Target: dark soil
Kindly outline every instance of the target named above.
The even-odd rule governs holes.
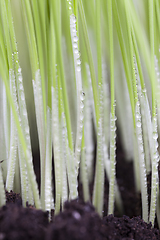
[[[108,182],[106,178],[105,183],[104,210],[104,217],[102,220],[95,211],[94,207],[89,203],[84,203],[83,201],[82,186],[80,185],[79,190],[80,196],[79,200],[75,200],[65,203],[63,212],[53,218],[53,222],[49,223],[48,218],[48,213],[40,210],[37,210],[30,206],[23,208],[20,195],[12,192],[6,194],[7,204],[0,209],[0,240],[25,240],[29,239],[42,240],[40,239],[49,240],[105,240],[109,239],[116,240],[142,240],[140,239],[147,240],[160,240],[160,231],[149,224],[145,223],[141,218],[141,199],[140,194],[137,194],[135,190],[133,167],[132,162],[125,161],[123,152],[120,146],[118,146],[117,155],[117,180],[122,196],[124,212],[122,217],[115,206],[114,218],[112,215],[107,216],[108,196]],[[150,184],[150,176],[148,179],[148,189]]]

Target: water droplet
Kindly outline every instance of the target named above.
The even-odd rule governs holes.
[[[158,134],[157,133],[153,133],[153,139],[156,140],[158,139]]]
[[[77,65],[80,65],[81,64],[81,60],[79,58],[77,61]]]
[[[85,98],[85,94],[82,90],[81,92],[80,99],[83,101]]]
[[[141,126],[141,122],[138,121],[136,124],[136,126],[140,128]]]
[[[78,41],[78,37],[76,36],[74,36],[73,41],[76,42]]]
[[[82,113],[80,116],[80,120],[83,121],[84,117],[84,115]]]
[[[24,93],[22,93],[21,96],[21,100],[24,101],[25,99]]]
[[[76,68],[79,73],[81,71],[81,67],[79,66],[76,67]]]
[[[78,44],[77,43],[73,43],[73,46],[76,50],[78,48]]]
[[[80,103],[80,108],[83,109],[84,108],[84,104],[82,100]]]
[[[78,49],[75,49],[74,52],[76,55],[78,53]]]
[[[20,83],[19,88],[21,90],[23,90],[23,86],[22,83]]]

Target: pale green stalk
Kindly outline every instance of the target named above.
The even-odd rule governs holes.
[[[80,164],[80,168],[81,172],[80,170],[82,185],[83,183],[83,191],[84,201],[90,201],[89,186],[88,176],[87,169],[87,163],[86,152],[85,141],[84,130],[83,128],[82,144],[81,160]]]
[[[24,20],[25,25],[26,29],[27,38],[28,42],[29,52],[30,59],[32,72],[32,78],[35,79],[35,76],[36,72],[39,68],[38,52],[37,49],[35,33],[34,28],[33,18],[30,3],[29,5],[29,1],[25,0],[20,3],[22,3]]]
[[[60,123],[58,107],[58,106],[57,86],[55,90],[54,86],[52,89],[52,117],[53,127],[52,125],[53,131],[52,135],[53,141],[54,159],[55,177],[55,186],[56,190],[55,195],[56,193],[55,202],[55,214],[57,214],[60,210],[61,199],[62,193],[61,188],[62,190],[62,178],[61,174],[62,170],[62,162],[60,148]]]
[[[68,200],[68,195],[69,197],[68,191],[67,174],[67,147],[65,143],[66,143],[65,129],[64,126],[65,128],[65,123],[63,115],[63,114],[62,112],[61,121],[61,125],[62,129],[61,136],[61,144],[60,148],[61,152],[62,166],[62,195],[61,202],[62,208],[63,210],[64,202]],[[61,102],[61,107],[63,110],[62,104]]]
[[[112,4],[112,0],[109,0],[108,3],[108,18],[109,32],[109,36],[110,56],[110,75],[111,101],[111,105],[110,124],[110,173],[109,192],[109,197],[108,210],[108,214],[113,214],[114,212],[114,208],[115,188],[115,150],[116,148],[115,143],[116,133],[115,119],[116,121],[115,112],[115,98],[114,79],[114,56],[113,37],[113,27]]]
[[[104,162],[103,145],[103,140],[102,135],[103,137],[102,129],[103,131],[102,124],[102,118],[100,118],[98,123],[97,132],[97,154],[95,176],[93,194],[93,204],[95,207],[100,216],[102,216],[103,207],[104,197]]]
[[[103,120],[104,128],[104,135],[105,141],[104,145],[105,143],[108,147],[109,145],[109,141],[110,135],[109,137],[110,131],[109,132],[110,127],[110,123],[109,120],[110,110],[109,112],[110,106],[110,97],[109,86],[107,74],[107,66],[105,62],[103,62],[102,65],[102,78],[103,94],[103,108],[104,122]],[[108,152],[108,149],[107,150]]]
[[[124,210],[123,207],[123,203],[119,187],[117,183],[117,181],[115,178],[115,203],[120,214],[123,214]],[[108,158],[108,151],[107,153],[108,149],[106,152],[106,149],[104,149],[104,155],[105,163],[104,165],[108,180],[110,181],[110,160]]]
[[[8,167],[6,182],[6,188],[8,191],[13,190],[14,183],[15,167],[17,155],[17,145],[18,147],[17,138],[17,131],[12,111],[11,110],[10,121],[10,148],[8,149],[9,151]],[[11,79],[15,78],[13,69],[12,72],[10,69],[10,84],[12,90],[13,83],[11,81],[14,81]],[[12,91],[12,95],[16,101],[15,97],[16,99],[15,93],[13,93],[13,89]]]
[[[79,42],[77,33],[76,28],[77,25],[78,27],[78,21],[77,23],[76,18],[72,13],[70,16],[70,29],[72,45],[74,62],[75,74],[76,81],[77,95],[77,126],[76,135],[75,152],[76,172],[76,176],[78,176],[79,165],[80,161],[81,146],[82,138],[83,123],[84,115],[84,102],[85,94],[82,89],[81,67],[81,60],[79,50]]]
[[[40,149],[41,168],[41,196],[42,208],[45,209],[45,166],[46,148],[46,130],[44,116],[43,102],[42,95],[42,90],[41,81],[40,70],[37,70],[35,78],[35,80],[33,80],[34,99],[35,105],[36,117],[38,133]]]
[[[0,138],[1,140],[0,145],[1,159],[5,159],[6,160],[2,162],[3,176],[4,182],[6,181],[7,171],[8,159],[9,155],[10,143],[10,137],[9,133],[10,129],[10,109],[7,100],[6,92],[5,91],[5,87],[3,83],[1,77],[0,79],[0,117],[1,121],[0,130]],[[8,117],[9,115],[9,119]],[[7,115],[4,115],[5,114]]]
[[[159,191],[159,187],[158,185],[157,194],[157,203],[156,207],[157,219],[158,225],[160,229],[160,196]]]
[[[51,110],[48,106],[47,111],[47,125],[46,142],[46,151],[45,168],[45,194],[45,211],[49,211],[50,216],[51,218],[51,211],[53,208],[53,204],[52,187],[52,117]]]
[[[88,61],[90,70],[92,85],[93,92],[94,104],[96,119],[96,125],[98,125],[99,116],[100,112],[99,114],[98,96],[97,85],[95,73],[94,67],[92,54],[91,50],[91,46],[90,45],[88,33],[86,20],[84,11],[83,4],[82,0],[79,0],[79,11],[81,23],[84,39],[87,53]]]
[[[45,21],[42,18],[40,22],[40,18],[38,10],[37,12],[38,8],[38,1],[31,1],[32,9],[32,14],[34,19],[35,31],[35,36],[37,41],[36,41],[38,53],[39,64],[40,68],[41,81],[42,89],[42,94],[43,106],[44,112],[43,112],[45,124],[46,124],[46,94],[45,71],[45,66],[44,62],[46,58],[45,57],[44,52],[46,52],[47,51],[43,51],[43,39],[44,33],[42,36],[41,27],[41,21]]]
[[[152,95],[152,132],[153,130],[152,135],[153,140],[152,144],[152,153],[153,157],[152,162],[152,171],[151,190],[151,198],[150,211],[150,215],[149,220],[152,224],[154,227],[155,213],[156,209],[157,189],[158,175],[158,171],[157,166],[158,168],[158,162],[159,158],[157,150],[158,144],[157,140],[158,136],[157,129],[157,122],[156,103],[156,83],[155,72],[154,53],[155,55],[154,48],[154,19],[155,9],[155,5],[152,0],[149,0],[149,6],[148,4],[149,9],[149,13],[150,35],[151,58],[151,75]]]
[[[87,168],[87,172],[89,181],[91,183],[93,179],[93,165],[95,148],[94,143],[93,125],[93,120],[92,103],[92,99],[90,91],[86,87],[85,91],[86,95],[85,99],[84,116],[85,114],[84,120],[85,142],[85,152]]]

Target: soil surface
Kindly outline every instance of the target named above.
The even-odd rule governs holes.
[[[107,216],[108,196],[108,182],[106,178],[105,183],[104,210],[104,217],[101,219],[95,211],[94,207],[89,203],[84,203],[81,184],[79,184],[79,189],[80,199],[65,203],[63,212],[53,218],[52,222],[48,222],[48,213],[40,210],[36,210],[34,207],[28,206],[25,208],[22,207],[22,203],[20,195],[12,192],[6,192],[7,204],[0,209],[0,240],[28,240],[26,239],[45,240],[106,240],[110,239],[115,240],[151,240],[160,240],[160,231],[156,228],[152,228],[151,224],[145,223],[141,218],[141,198],[140,194],[137,194],[135,190],[133,166],[132,161],[125,161],[122,148],[118,144],[117,149],[117,180],[123,201],[124,215],[118,211],[118,209],[115,204],[115,209],[114,216],[111,215]],[[150,189],[150,175],[148,178],[148,192]],[[91,192],[93,188],[91,184]]]

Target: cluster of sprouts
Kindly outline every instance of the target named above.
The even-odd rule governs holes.
[[[126,161],[133,161],[136,191],[141,193],[143,219],[147,222],[151,221],[153,226],[156,214],[160,225],[160,201],[158,179],[158,165],[159,161],[158,142],[158,134],[160,130],[160,55],[159,51],[160,39],[160,5],[158,0],[153,1],[123,0],[63,0],[59,1],[53,0],[40,1],[36,0],[0,0],[0,126],[1,141],[0,146],[1,160],[7,159],[0,164],[0,205],[5,204],[5,190],[20,192],[25,207],[27,202],[49,212],[54,208],[57,215],[65,201],[78,198],[78,181],[82,182],[84,200],[92,202],[99,214],[103,215],[105,175],[109,182],[109,193],[108,214],[114,214],[114,202],[121,213],[123,211],[123,204],[116,178],[116,130],[118,126],[122,143],[126,156]],[[33,155],[37,150],[40,154],[40,190],[38,186],[34,170]],[[151,187],[151,203],[149,208],[147,185],[147,176],[152,172]],[[90,195],[89,184],[94,183],[92,200]]]

